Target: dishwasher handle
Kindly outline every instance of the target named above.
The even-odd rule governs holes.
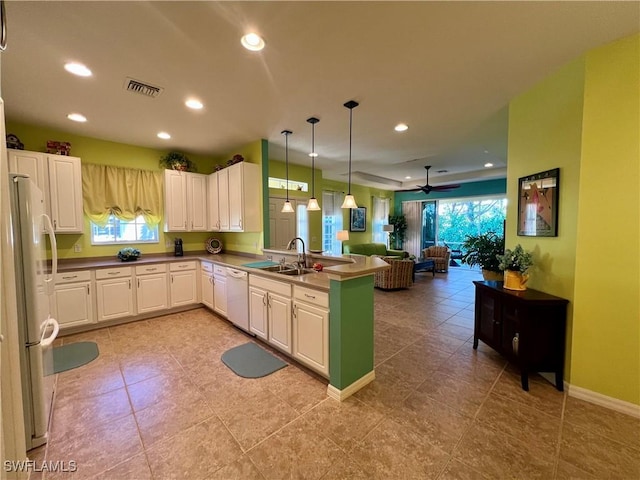
[[[235,278],[246,278],[247,276],[247,272],[233,269],[227,267],[226,271],[228,276]]]

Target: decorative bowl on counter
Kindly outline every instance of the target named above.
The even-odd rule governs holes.
[[[135,261],[140,257],[141,253],[139,250],[131,247],[125,247],[118,252],[117,257],[122,261]]]

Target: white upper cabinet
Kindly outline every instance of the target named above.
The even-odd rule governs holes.
[[[171,170],[165,170],[165,231],[169,232],[192,231],[207,231],[207,175]]]
[[[53,155],[37,152],[8,149],[9,172],[28,174],[43,193],[45,204],[45,211],[51,218],[56,233],[83,233],[83,209],[81,163],[81,158],[59,155]]]
[[[259,165],[241,162],[209,175],[209,229],[216,231],[256,232],[261,230],[261,177]]]

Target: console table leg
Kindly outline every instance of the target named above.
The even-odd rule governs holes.
[[[555,374],[556,387],[558,391],[562,392],[563,390],[563,375],[561,371],[556,371]]]
[[[521,381],[522,389],[526,391],[529,391],[528,378],[528,374],[527,372],[523,370],[521,373]]]
[[[477,349],[478,347],[478,339],[475,335],[474,338],[473,345],[473,349]]]

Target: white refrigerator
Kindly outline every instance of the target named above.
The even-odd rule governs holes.
[[[44,212],[43,194],[27,175],[9,173],[10,212],[11,232],[14,255],[17,305],[17,328],[20,345],[20,358],[21,382],[25,422],[26,446],[27,450],[37,447],[47,442],[50,416],[55,385],[55,375],[53,369],[53,343],[59,331],[59,326],[56,320],[50,316],[49,297],[53,295],[57,264],[56,242],[50,219]],[[52,253],[51,265],[47,262],[45,231],[49,236]]]

